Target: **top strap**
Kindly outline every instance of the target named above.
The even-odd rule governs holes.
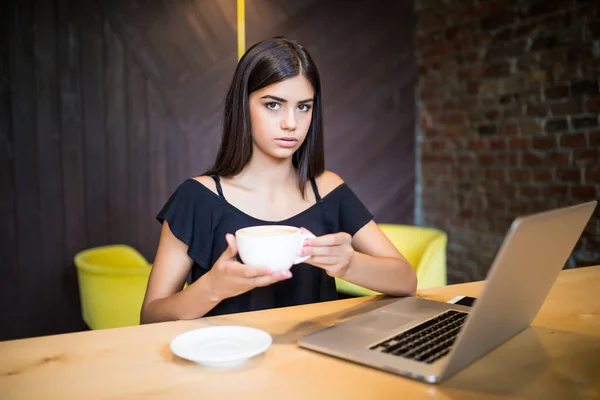
[[[221,197],[224,199],[225,199],[220,181],[220,180],[219,176],[215,175],[210,175],[210,176],[215,182],[216,188],[219,195]]]
[[[322,200],[317,187],[316,182],[314,179],[310,179],[311,183],[317,202],[321,202],[321,200]]]

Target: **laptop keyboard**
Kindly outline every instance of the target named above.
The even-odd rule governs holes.
[[[450,310],[441,314],[436,317],[375,345],[369,348],[372,350],[378,351],[410,359],[421,362],[431,363],[448,354],[458,334],[468,315],[467,313],[454,310]]]

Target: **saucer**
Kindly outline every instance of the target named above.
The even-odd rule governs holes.
[[[239,326],[215,326],[211,327],[201,328],[180,334],[171,341],[170,348],[175,355],[202,365],[213,367],[224,367],[235,366],[243,363],[249,359],[266,351],[272,343],[272,338],[268,333],[254,328]]]

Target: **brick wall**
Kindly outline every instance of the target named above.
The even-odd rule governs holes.
[[[419,125],[417,129],[420,166],[419,173],[417,223],[443,228],[449,235],[448,259],[449,283],[484,278],[510,223],[516,216],[594,199],[600,195],[600,132],[599,121],[600,101],[599,88],[600,66],[600,6],[597,1],[523,0],[480,1],[472,0],[414,0],[417,17],[416,49],[419,71],[418,107]],[[566,267],[600,264],[600,211],[587,227]]]

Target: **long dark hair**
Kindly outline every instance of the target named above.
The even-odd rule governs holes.
[[[304,197],[306,182],[320,175],[324,170],[324,155],[321,90],[319,74],[315,64],[307,51],[297,42],[280,37],[276,37],[257,43],[248,49],[239,62],[225,100],[224,120],[221,145],[214,164],[205,174],[231,177],[240,173],[250,161],[252,154],[252,140],[249,105],[249,95],[253,92],[286,79],[302,74],[312,84],[314,91],[314,98],[311,123],[305,140],[298,150],[294,153],[292,161],[299,178],[299,189]]]

